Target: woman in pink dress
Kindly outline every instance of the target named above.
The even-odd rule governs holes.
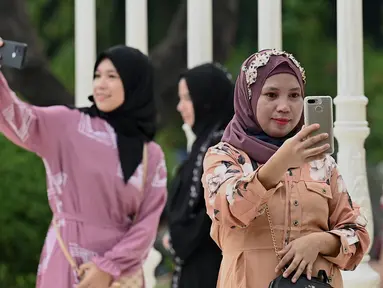
[[[90,107],[77,109],[63,106],[41,107],[32,106],[19,100],[9,87],[2,73],[0,71],[0,130],[10,141],[40,156],[45,164],[46,171],[49,203],[54,216],[48,231],[38,270],[37,288],[86,288],[105,288],[111,286],[112,282],[123,278],[128,282],[134,278],[136,282],[130,286],[124,285],[120,287],[144,287],[142,272],[142,265],[155,239],[160,216],[166,201],[166,171],[163,151],[153,140],[155,133],[155,113],[152,78],[152,67],[147,57],[138,50],[124,46],[117,46],[109,49],[99,55],[94,67],[93,94],[89,99],[95,104]],[[57,233],[58,231],[70,255],[80,268],[77,272],[71,267],[60,246]],[[81,281],[77,275],[85,271]],[[147,166],[143,162],[143,158],[147,158]],[[0,46],[4,45],[0,38]]]

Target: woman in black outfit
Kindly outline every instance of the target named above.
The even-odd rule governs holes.
[[[175,270],[172,281],[172,288],[215,288],[222,256],[220,250],[210,237],[211,221],[206,213],[204,198],[204,192],[201,182],[204,155],[209,147],[215,145],[220,141],[226,126],[233,116],[234,112],[233,105],[233,84],[230,76],[222,67],[215,64],[204,64],[189,70],[180,76],[178,93],[180,98],[177,107],[184,121],[183,129],[188,141],[187,149],[189,153],[188,157],[179,168],[172,184],[168,202],[168,208],[169,238],[163,240],[165,244],[174,256]]]

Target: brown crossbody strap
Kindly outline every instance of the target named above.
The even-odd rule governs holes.
[[[56,235],[59,245],[65,257],[69,263],[72,268],[78,273],[79,269],[75,261],[69,252],[61,236],[59,227],[57,222],[55,218],[54,217],[52,221],[53,223],[54,228],[55,226]],[[142,159],[143,165],[143,175],[142,192],[144,192],[145,184],[147,178],[148,164],[148,146],[146,142],[143,147],[143,161]],[[133,225],[134,223],[136,218],[137,220],[137,214],[135,218],[134,216]]]

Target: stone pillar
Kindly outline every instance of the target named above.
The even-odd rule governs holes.
[[[76,0],[75,3],[75,106],[89,106],[90,103],[88,97],[92,92],[93,67],[96,57],[96,7],[95,0]]]
[[[335,105],[336,117],[334,132],[339,145],[339,150],[337,159],[340,169],[349,192],[354,201],[360,205],[369,222],[367,229],[372,241],[373,237],[373,227],[372,214],[366,172],[366,163],[364,143],[370,132],[366,116],[366,107],[368,100],[364,93],[363,41],[362,0],[337,0],[337,34],[338,78],[338,94],[334,101]],[[366,254],[363,261],[355,271],[342,273],[344,280],[344,287],[351,288],[379,288],[379,276],[368,264],[370,257]]]
[[[269,49],[282,49],[282,7],[281,0],[258,0],[258,50]]]
[[[212,0],[188,0],[187,3],[187,64],[189,68],[205,63],[213,61],[213,33]]]
[[[148,25],[147,0],[126,0],[126,23],[125,27],[126,35],[126,45],[133,47],[138,49],[145,54],[148,55]]]

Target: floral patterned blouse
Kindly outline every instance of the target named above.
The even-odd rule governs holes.
[[[335,257],[319,255],[313,267],[313,276],[317,275],[319,270],[325,270],[333,287],[343,287],[340,269],[353,270],[361,261],[368,248],[370,241],[366,228],[367,220],[360,213],[360,207],[352,202],[334,159],[330,155],[323,159],[306,164],[299,168],[289,169],[276,187],[266,190],[256,176],[261,165],[254,171],[250,159],[246,153],[226,143],[222,142],[209,149],[204,160],[204,174],[202,178],[208,214],[213,221],[211,235],[222,251],[223,257],[217,288],[265,288],[278,274],[274,272],[278,262],[275,253],[269,224],[265,210],[267,203],[275,234],[277,249],[281,249],[290,242],[298,238],[314,232],[328,232],[339,237],[341,244],[339,254]]]

